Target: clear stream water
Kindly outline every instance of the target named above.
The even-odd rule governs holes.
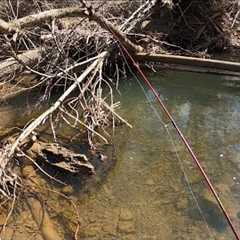
[[[80,240],[91,240],[196,240],[205,239],[230,240],[234,237],[216,203],[209,192],[201,176],[170,123],[162,113],[151,92],[147,89],[143,90],[134,78],[121,83],[119,100],[121,101],[121,108],[118,112],[133,125],[132,130],[123,125],[116,128],[114,140],[114,146],[116,158],[116,164],[103,180],[96,181],[97,187],[90,188],[87,194],[74,195],[81,217]],[[229,212],[237,229],[240,231],[240,130],[240,101],[239,88],[231,86],[222,76],[182,72],[166,72],[151,74],[150,78],[182,130],[190,141],[192,146],[215,186],[222,200]],[[62,229],[68,229],[68,223],[63,219],[71,218],[71,211],[68,211],[67,206],[57,202],[62,213],[61,222]],[[71,239],[66,233],[64,239]],[[1,125],[4,129],[4,121]]]

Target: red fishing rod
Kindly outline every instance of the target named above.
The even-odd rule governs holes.
[[[201,164],[189,143],[187,139],[182,132],[178,126],[176,122],[168,110],[161,98],[159,94],[142,70],[139,65],[131,54],[128,50],[121,42],[114,32],[110,29],[109,30],[113,35],[115,38],[119,43],[123,51],[130,60],[136,69],[140,76],[147,86],[152,92],[156,98],[158,103],[160,104],[161,108],[171,122],[191,156],[205,180],[206,183],[217,202],[225,217],[229,225],[237,240],[240,240],[240,237],[229,215],[213,185],[211,181]]]

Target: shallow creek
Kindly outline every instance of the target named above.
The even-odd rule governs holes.
[[[162,114],[159,107],[150,91],[142,88],[135,79],[121,82],[119,99],[122,103],[119,113],[133,125],[133,130],[121,125],[115,129],[114,145],[116,161],[115,165],[104,178],[97,175],[92,183],[83,192],[77,193],[81,186],[74,185],[76,190],[71,196],[79,210],[81,220],[80,233],[80,239],[87,240],[194,240],[206,239],[229,240],[234,238],[222,214],[195,166],[168,120]],[[231,86],[223,77],[213,75],[179,72],[163,72],[151,75],[152,81],[161,94],[162,98],[192,145],[215,186],[235,225],[240,230],[240,127],[240,100],[239,89]],[[54,214],[49,208],[49,214],[56,222],[64,239],[72,239],[68,233],[72,230],[69,221],[74,214],[69,207],[69,203],[52,194],[48,198],[55,205]],[[35,239],[42,239],[40,234],[34,234],[34,226],[27,210],[23,207],[16,215],[13,225],[22,224],[15,231],[15,240],[23,238],[24,227],[30,232]],[[0,123],[2,128],[9,127],[18,121],[20,112],[24,115],[25,108],[23,103],[22,111],[10,109],[6,115],[6,107],[0,109],[1,119]]]

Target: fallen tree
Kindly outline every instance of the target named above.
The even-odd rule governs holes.
[[[212,72],[216,72],[216,69],[231,71],[239,71],[238,64],[219,60],[217,61],[209,59],[195,59],[191,57],[182,57],[171,55],[152,54],[147,52],[139,54],[141,52],[143,52],[143,48],[136,44],[132,43],[122,31],[131,31],[138,22],[141,22],[147,12],[151,12],[151,10],[156,5],[157,1],[150,2],[150,3],[147,2],[134,12],[128,20],[120,27],[121,31],[116,28],[108,21],[99,15],[92,11],[88,12],[86,8],[74,7],[58,9],[54,9],[18,19],[8,23],[2,20],[0,22],[0,33],[18,33],[29,27],[34,27],[47,21],[59,18],[74,17],[83,17],[96,22],[111,34],[113,33],[128,49],[136,53],[136,57],[140,60],[151,61],[161,61],[165,63],[187,65],[197,67],[202,67],[215,68]],[[8,59],[0,63],[0,78],[22,70],[24,66],[33,67],[40,59],[46,50],[42,49],[36,49],[34,50],[30,50]],[[164,4],[169,4],[172,8],[172,2],[164,2]],[[128,24],[133,20],[135,24]],[[137,16],[141,19],[136,20]]]
[[[98,11],[98,6],[93,6],[82,0],[76,5],[32,12],[29,16],[13,17],[8,21],[6,16],[0,20],[0,43],[4,46],[0,50],[1,55],[0,70],[0,84],[18,84],[16,76],[25,71],[37,75],[38,82],[30,82],[29,90],[41,86],[42,92],[39,102],[48,102],[54,93],[58,94],[51,106],[37,117],[26,124],[14,138],[8,137],[1,142],[0,155],[0,191],[2,199],[15,200],[16,190],[24,187],[24,182],[16,169],[16,160],[24,164],[24,159],[32,159],[32,163],[36,168],[40,167],[35,160],[40,159],[54,167],[63,168],[71,173],[77,173],[80,168],[84,167],[93,171],[91,164],[79,155],[67,150],[58,139],[58,131],[60,127],[66,125],[78,130],[85,129],[90,150],[95,151],[98,144],[110,143],[109,129],[115,127],[115,122],[121,122],[132,128],[133,126],[116,113],[116,109],[120,104],[114,102],[113,93],[113,87],[117,87],[120,78],[126,75],[125,65],[126,60],[122,53],[119,43],[130,51],[139,62],[158,62],[205,68],[213,72],[217,69],[225,73],[239,75],[240,64],[231,62],[172,55],[159,54],[167,50],[158,39],[158,34],[151,36],[153,41],[149,41],[136,33],[140,26],[152,13],[157,6],[164,6],[170,11],[174,11],[175,1],[166,1],[148,0],[141,4],[137,3],[132,11],[126,11],[124,17],[116,17],[109,12]],[[35,152],[28,152],[26,146],[36,141],[39,130],[42,126],[46,126],[51,131],[52,135],[50,143],[41,143]],[[49,155],[61,158],[61,162],[50,162]],[[113,4],[111,9],[117,11]],[[11,74],[11,78],[5,78]]]
[[[176,64],[191,67],[195,67],[191,70],[194,71],[198,71],[196,68],[198,67],[206,70],[206,72],[211,73],[217,73],[225,75],[234,75],[239,76],[240,74],[240,63],[236,62],[225,61],[212,59],[206,59],[190,57],[176,55],[160,54],[138,53],[134,55],[138,61],[142,62],[163,63],[172,64]]]

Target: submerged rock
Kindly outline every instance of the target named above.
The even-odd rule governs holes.
[[[129,221],[120,221],[118,227],[118,231],[119,233],[130,234],[135,232],[136,231],[135,228],[135,224],[133,222]]]
[[[147,187],[148,186],[152,186],[156,184],[155,183],[153,179],[148,179],[146,182]]]
[[[98,236],[98,235],[101,231],[101,225],[96,223],[92,224],[90,224],[84,231],[83,236],[86,237],[94,237]]]
[[[133,215],[130,210],[123,208],[120,210],[120,214],[119,219],[121,221],[129,221],[133,220]]]
[[[184,197],[181,197],[181,199],[180,197],[176,203],[176,209],[179,210],[184,210],[188,208],[188,198]]]
[[[107,235],[114,236],[116,236],[117,232],[117,224],[114,222],[107,222],[109,223],[105,223],[102,228],[103,233]]]
[[[130,234],[126,236],[125,235],[124,240],[137,240],[137,238],[134,234]]]
[[[135,228],[135,223],[133,219],[133,215],[130,210],[126,208],[121,208],[123,209],[120,209],[119,221],[118,226],[118,232],[124,234],[130,234],[135,233],[136,229]]]
[[[73,194],[74,190],[72,186],[70,185],[66,185],[68,186],[64,186],[61,190],[61,192],[67,195],[69,195]]]
[[[27,203],[32,214],[32,216],[34,220],[38,226],[40,231],[42,235],[44,240],[61,240],[62,238],[58,231],[57,225],[55,223],[50,217],[50,216],[44,207],[43,207],[41,202],[34,198],[29,197],[27,200]]]

